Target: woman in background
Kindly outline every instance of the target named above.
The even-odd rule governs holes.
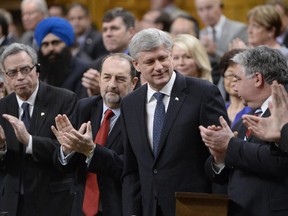
[[[190,76],[195,77],[206,80],[212,82],[212,78],[211,71],[212,70],[208,56],[203,46],[197,38],[191,35],[187,34],[180,34],[175,36],[173,40],[174,42],[172,51],[173,55],[174,69],[179,72],[186,76]]]
[[[226,52],[223,56],[220,61],[220,68],[221,74],[224,78],[224,87],[229,96],[229,102],[227,102],[226,107],[229,119],[231,124],[230,123],[231,129],[239,119],[241,119],[242,115],[247,113],[251,111],[252,110],[248,107],[243,105],[241,100],[238,96],[237,92],[234,89],[235,86],[237,81],[234,75],[237,68],[236,69],[237,64],[232,61],[231,59],[237,54],[243,51],[243,49],[233,49],[233,50]]]

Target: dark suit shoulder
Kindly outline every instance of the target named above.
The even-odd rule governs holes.
[[[102,105],[103,101],[102,103],[102,97],[100,96],[90,96],[92,97],[83,98],[78,101],[77,106],[81,108],[81,109],[86,108],[88,108],[99,105]]]
[[[39,87],[39,91],[43,91],[47,94],[46,95],[52,94],[51,95],[65,96],[68,97],[76,97],[76,94],[70,90],[63,88],[50,85],[40,81]]]

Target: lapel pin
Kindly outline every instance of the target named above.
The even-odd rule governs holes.
[[[44,116],[46,114],[43,112],[41,112],[41,116]]]
[[[174,98],[176,99],[174,100],[179,101],[179,98],[177,97]]]

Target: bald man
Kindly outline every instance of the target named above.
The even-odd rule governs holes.
[[[206,27],[200,31],[200,39],[204,46],[209,56],[210,61],[212,65],[213,69],[212,73],[213,77],[213,82],[218,85],[222,94],[225,100],[225,91],[223,85],[223,79],[219,82],[220,74],[218,68],[219,60],[228,49],[229,43],[236,38],[239,38],[245,42],[247,39],[247,35],[246,31],[247,27],[245,24],[231,20],[225,17],[222,10],[224,6],[221,0],[195,0],[195,5],[198,14],[202,22]]]

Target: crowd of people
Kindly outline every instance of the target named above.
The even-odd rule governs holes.
[[[119,6],[106,11],[102,19],[102,26],[97,28],[93,25],[89,10],[83,3],[74,3],[68,6],[47,4],[45,0],[23,0],[19,4],[24,32],[18,35],[10,12],[0,8],[0,214],[12,216],[122,216],[174,216],[176,212],[175,192],[193,192],[213,194],[226,194],[229,198],[228,216],[288,216],[288,177],[287,173],[288,159],[288,4],[283,0],[272,0],[252,8],[247,14],[247,24],[230,19],[223,14],[224,3],[220,0],[195,0],[194,4],[200,20],[190,13],[177,7],[173,0],[151,0],[151,8],[138,21],[132,12]],[[200,29],[200,21],[205,28]]]

